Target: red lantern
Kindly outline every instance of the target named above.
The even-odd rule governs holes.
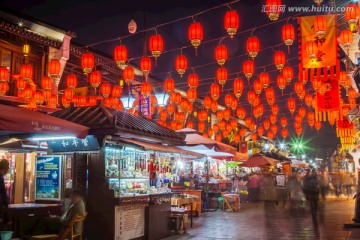
[[[172,115],[173,114],[175,110],[175,106],[172,104],[168,104],[166,108],[167,111],[169,115]]]
[[[295,39],[295,30],[293,25],[291,24],[285,24],[282,28],[282,40],[284,41],[285,45],[289,46],[292,45]]]
[[[359,17],[359,8],[358,4],[354,3],[351,3],[346,6],[345,15],[345,17],[348,23],[349,23],[350,29],[353,33],[356,33],[357,31],[358,26],[357,25]]]
[[[306,109],[304,107],[300,107],[298,113],[299,111],[299,115],[303,118],[305,117],[306,113]]]
[[[0,96],[4,96],[9,89],[9,87],[8,82],[0,82]]]
[[[286,82],[285,78],[281,75],[280,74],[277,78],[277,84],[279,88],[282,92],[283,94],[283,90],[284,90],[286,86]]]
[[[223,131],[226,127],[226,122],[224,120],[220,120],[222,121],[219,121],[218,126],[219,124],[219,129]]]
[[[127,66],[123,71],[122,75],[127,85],[131,85],[132,81],[134,80],[135,75],[134,70],[131,66]]]
[[[91,72],[95,65],[95,59],[93,54],[89,53],[85,53],[82,55],[81,62],[81,63],[83,70],[84,73],[87,74],[91,73]]]
[[[277,115],[279,112],[279,106],[277,105],[273,105],[272,107],[271,105],[271,110],[272,114]]]
[[[264,133],[264,128],[261,126],[260,125],[257,129],[257,131],[258,135],[262,137]]]
[[[234,10],[230,10],[228,11],[227,11],[224,17],[224,27],[227,32],[232,39],[234,35],[235,35],[239,27],[239,17],[238,13]]]
[[[294,98],[289,98],[287,102],[288,107],[289,111],[293,114],[296,109],[296,102]]]
[[[278,130],[278,129],[277,125],[272,125],[270,130],[275,136],[276,134]]]
[[[43,90],[51,90],[52,86],[52,79],[50,77],[44,76],[43,76],[41,80],[41,85]]]
[[[265,5],[265,11],[267,14],[270,20],[274,21],[278,20],[281,11],[282,1],[280,0],[266,0]]]
[[[284,68],[286,61],[286,57],[284,52],[282,51],[277,51],[276,53],[275,51],[274,57],[274,61],[275,65],[278,70],[282,70]]]
[[[309,107],[311,107],[313,99],[312,95],[310,94],[306,94],[305,99],[305,104]]]
[[[180,104],[182,99],[182,95],[179,93],[175,93],[175,97],[174,101],[176,104]]]
[[[175,68],[178,73],[180,76],[181,77],[182,77],[186,70],[188,66],[188,61],[186,57],[187,56],[181,55],[180,55],[176,57],[175,64]]]
[[[24,90],[26,86],[26,82],[22,79],[24,78],[18,78],[16,81],[16,86],[18,90],[18,92],[20,92],[24,91]]]
[[[222,140],[222,136],[219,134],[218,133],[215,137],[215,140],[219,142],[223,141]]]
[[[315,79],[314,79],[312,83],[313,89],[316,91],[318,91],[320,88],[322,84],[321,80]]]
[[[42,92],[36,91],[33,96],[33,99],[37,105],[41,105],[44,101],[44,98]]]
[[[280,121],[281,126],[284,128],[287,126],[287,118],[286,117],[282,117]]]
[[[218,84],[214,83],[213,83],[210,88],[210,94],[211,98],[215,101],[217,101],[220,95],[220,88]]]
[[[256,95],[254,91],[248,91],[247,95],[247,99],[250,104],[251,104],[255,101]]]
[[[195,102],[195,101],[197,98],[197,91],[194,89],[189,89],[186,94],[187,96],[188,101],[191,103]]]
[[[205,109],[209,110],[211,108],[212,100],[210,97],[206,96],[203,100],[203,104],[205,108]]]
[[[23,93],[23,96],[26,102],[29,102],[33,97],[33,93],[34,95],[32,88],[30,87],[26,87]]]
[[[215,58],[218,64],[220,65],[224,65],[226,61],[228,58],[228,50],[226,46],[224,45],[218,45],[215,50]]]
[[[233,97],[232,99],[230,108],[234,111],[235,111],[238,105],[238,101]]]
[[[292,80],[294,76],[294,72],[291,66],[288,66],[284,67],[284,68],[282,72],[282,74],[285,79],[287,83],[290,83]]]
[[[152,68],[152,62],[150,58],[148,57],[142,57],[140,61],[140,69],[146,77],[149,74]]]
[[[346,29],[342,31],[340,35],[340,40],[343,45],[344,45],[345,49],[351,48],[350,47],[353,41],[353,32],[347,29]]]
[[[296,115],[295,117],[295,121],[299,123],[301,123],[303,119],[300,115]]]
[[[244,108],[240,107],[236,110],[237,117],[241,120],[243,120],[246,116],[246,110]]]
[[[210,107],[212,112],[214,112],[215,113],[218,109],[218,102],[216,101],[212,101],[211,103],[211,107]]]
[[[281,134],[284,139],[287,138],[288,134],[288,130],[284,128],[283,130],[282,128]]]
[[[307,54],[309,55],[310,59],[311,59],[315,60],[318,52],[318,47],[316,42],[311,41],[311,42],[306,43],[305,48]]]
[[[277,116],[273,114],[270,114],[269,118],[272,125],[273,124],[274,125],[277,121]]]
[[[302,92],[304,91],[304,87],[303,83],[298,81],[298,83],[297,81],[294,85],[294,90],[298,95]]]
[[[260,74],[259,78],[260,82],[262,85],[263,89],[266,89],[270,83],[270,78],[268,73],[264,72]]]
[[[248,38],[246,42],[246,49],[249,54],[249,55],[251,58],[255,58],[260,50],[260,44],[259,40],[256,36],[252,36]]]
[[[51,95],[51,90],[43,90],[43,93],[44,101],[48,101],[50,99]]]
[[[235,134],[234,137],[234,141],[237,145],[240,141],[241,139],[241,137],[239,134]]]
[[[149,95],[150,95],[152,91],[152,87],[150,83],[148,82],[142,82],[141,86],[141,90],[140,90],[144,97],[149,97]]]
[[[230,109],[226,109],[223,111],[224,117],[224,118],[227,122],[229,120],[232,114],[231,115],[231,110]]]
[[[64,95],[62,96],[66,96],[65,97],[69,102],[72,98],[73,100],[74,94],[74,90],[69,88],[66,88],[64,91]]]
[[[255,80],[254,83],[254,90],[257,95],[260,95],[262,91],[263,87],[263,86],[260,81],[261,80]]]
[[[122,94],[122,88],[119,86],[113,86],[112,91],[111,93],[112,97],[119,98]]]
[[[188,128],[194,129],[194,123],[192,121],[188,121],[186,127],[187,125],[187,129]]]
[[[253,133],[251,135],[251,140],[253,141],[257,141],[257,134]]]
[[[222,134],[224,138],[227,138],[229,135],[229,131],[225,129],[225,130],[222,131]]]
[[[206,126],[205,122],[198,122],[198,131],[202,133],[203,131],[204,133],[204,131],[206,127]]]
[[[249,127],[252,122],[252,119],[250,117],[246,117],[245,120],[245,126]]]
[[[239,132],[240,137],[243,139],[245,138],[246,134],[246,130],[243,128],[241,128]]]
[[[189,103],[187,99],[182,99],[180,103],[180,107],[181,111],[186,112],[188,108]]]
[[[213,127],[213,129],[215,133],[219,132],[219,128],[218,124],[214,124]]]
[[[216,72],[216,78],[219,84],[223,86],[226,82],[228,78],[228,73],[226,68],[222,66],[218,68]]]
[[[250,60],[246,60],[245,62],[244,60],[243,67],[243,71],[245,75],[245,76],[248,80],[249,83],[249,81],[252,76],[254,72],[254,62]]]
[[[151,52],[152,56],[156,59],[160,56],[164,48],[164,42],[162,36],[159,34],[154,34],[156,35],[152,35],[149,40],[149,49]]]
[[[325,16],[319,15],[317,16],[315,16],[314,21],[313,28],[316,33],[316,34],[319,38],[323,38],[325,35],[327,28],[327,24]]]
[[[191,23],[188,29],[188,38],[191,43],[194,47],[196,50],[199,45],[200,47],[201,42],[203,39],[203,30],[202,25],[198,22],[194,22],[192,23]]]
[[[64,108],[68,108],[70,105],[70,101],[68,101],[64,95],[63,95],[61,99],[61,104],[62,104]]]
[[[128,59],[128,54],[127,49],[125,45],[121,44],[121,45],[116,46],[114,50],[114,59],[116,62],[118,66],[119,67],[121,68],[126,65],[125,64]]]
[[[9,80],[9,69],[8,71],[7,67],[0,67],[0,82],[8,82]]]
[[[104,98],[106,98],[110,95],[111,91],[111,85],[108,83],[102,83],[100,89],[100,91]]]
[[[88,99],[88,105],[91,106],[95,106],[97,103],[97,97],[95,96],[90,96]]]
[[[198,75],[194,73],[190,74],[189,74],[188,78],[188,82],[189,88],[194,89],[196,89],[198,87],[199,83]]]
[[[234,130],[238,127],[238,123],[237,120],[233,119],[232,119],[230,123],[230,124],[232,128],[232,130]]]
[[[238,78],[236,79],[235,79],[233,84],[234,94],[238,100],[241,96],[244,88],[244,84],[242,80],[243,79]]]
[[[265,92],[266,98],[269,103],[269,100],[273,100],[275,97],[275,93],[273,88],[267,88]]]
[[[47,107],[54,108],[57,106],[57,97],[56,95],[52,95],[48,101],[47,103]]]
[[[77,78],[75,74],[69,74],[66,79],[66,85],[68,88],[75,89],[77,86]]]
[[[210,139],[211,138],[212,138],[214,134],[214,130],[210,128],[209,128],[207,133]]]
[[[32,79],[33,75],[33,67],[29,64],[23,64],[20,69],[20,75],[23,79],[24,80],[27,82],[28,82]]]
[[[100,85],[101,81],[101,75],[99,71],[94,71],[96,72],[91,72],[90,75],[90,83],[92,87],[96,88]]]
[[[48,71],[49,75],[53,78],[58,78],[60,73],[60,64],[59,60],[53,59],[49,61],[48,66]]]
[[[229,109],[230,107],[232,102],[233,96],[230,94],[226,94],[225,97],[224,102],[225,100],[225,104]]]
[[[169,78],[165,80],[164,84],[164,88],[167,93],[169,93],[173,91],[174,91],[175,86],[174,81],[172,78]]]
[[[348,98],[353,99],[355,99],[357,94],[355,90],[356,89],[350,88],[348,91]]]
[[[271,140],[274,138],[274,134],[270,131],[267,133],[267,137]]]

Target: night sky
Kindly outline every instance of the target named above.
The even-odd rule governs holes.
[[[1,6],[10,9],[69,31],[75,32],[78,36],[71,41],[84,45],[128,35],[127,25],[137,11],[142,11],[145,15],[147,28],[180,18],[189,16],[225,2],[220,0],[164,1],[151,0],[147,1],[134,0],[130,1],[108,0],[99,1],[71,0],[42,0],[22,1],[6,0],[1,2]],[[226,38],[221,42],[229,48],[229,60],[225,65],[229,73],[229,82],[225,85],[222,97],[227,93],[232,93],[232,80],[239,76],[244,80],[245,86],[244,93],[240,100],[241,105],[247,108],[249,114],[251,109],[246,99],[246,93],[250,88],[242,72],[242,61],[249,59],[246,55],[245,42],[251,33],[251,29],[256,28],[252,34],[259,38],[262,49],[255,61],[255,76],[252,77],[251,82],[255,81],[257,75],[265,69],[271,76],[271,85],[275,90],[277,95],[276,102],[280,108],[278,120],[283,116],[288,117],[288,123],[293,124],[293,118],[287,108],[286,100],[293,91],[293,84],[287,86],[283,98],[276,84],[276,77],[278,73],[273,63],[273,55],[275,50],[282,50],[287,54],[288,64],[294,67],[296,77],[298,72],[295,68],[298,64],[298,45],[296,40],[288,54],[286,45],[282,44],[281,33],[281,27],[288,21],[298,27],[296,19],[286,13],[280,15],[279,21],[272,23],[265,14],[260,11],[264,0],[242,0],[230,6],[240,14],[240,27],[234,39]],[[168,71],[172,74],[178,88],[187,90],[187,75],[192,72],[191,66],[199,76],[200,82],[198,89],[198,94],[201,99],[209,92],[210,85],[214,82],[215,72],[218,66],[214,58],[214,50],[219,41],[213,41],[200,45],[197,57],[187,38],[187,28],[192,21],[190,18],[175,23],[157,28],[158,33],[163,36],[165,44],[165,51],[174,50],[161,55],[150,76],[158,81],[162,81],[168,77]],[[223,27],[223,17],[228,8],[222,7],[195,17],[202,25],[204,30],[204,42],[214,39],[228,36]],[[325,123],[319,134],[307,126],[307,119],[303,125],[304,139],[312,138],[311,146],[315,148],[325,145],[334,146],[338,143],[335,134],[335,128]],[[123,43],[127,46],[129,53],[129,58],[136,58],[131,62],[137,66],[143,53],[143,34],[136,34],[131,37],[123,39]],[[189,58],[189,68],[181,79],[174,69],[175,57],[180,54],[179,47],[185,47],[182,52]],[[92,47],[97,50],[112,56],[114,48],[120,41],[114,41]],[[303,1],[295,0],[283,0],[284,4],[291,6],[311,6],[314,2],[310,0]],[[143,14],[139,13],[134,16],[140,30],[144,28],[144,21]],[[263,116],[269,115],[270,111],[266,102],[264,93],[261,93],[261,101],[266,110]],[[155,33],[154,31],[148,31],[146,38]],[[307,89],[311,89],[311,83],[306,84]],[[299,106],[300,102],[294,93],[293,95],[297,100]],[[261,121],[257,119],[257,123],[261,123],[265,118],[263,117]],[[279,133],[281,128],[279,125],[278,137],[282,138]],[[292,127],[289,127],[290,132],[294,135]],[[219,103],[223,104],[223,99],[219,98]],[[328,5],[328,0],[323,2]],[[292,84],[297,80],[293,79]]]

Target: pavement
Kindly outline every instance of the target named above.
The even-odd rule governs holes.
[[[319,201],[319,210],[317,216],[313,217],[309,210],[305,209],[299,209],[291,212],[287,207],[280,206],[264,206],[264,203],[243,203],[239,212],[230,212],[219,210],[212,212],[203,213],[201,217],[195,218],[193,227],[188,229],[187,233],[182,235],[173,235],[163,240],[188,240],[186,239],[199,240],[231,239],[238,240],[319,240],[360,240],[360,228],[345,229],[343,224],[352,223],[354,208],[354,200],[345,198],[330,198],[325,201]]]

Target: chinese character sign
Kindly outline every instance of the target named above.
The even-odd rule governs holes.
[[[146,98],[142,96],[139,99],[139,111],[142,115],[146,117],[151,116],[150,99],[150,97],[146,97]]]
[[[36,171],[35,176],[36,174],[35,191],[35,200],[61,200],[61,177],[62,179],[61,170],[61,156],[36,156]]]
[[[63,152],[84,151],[95,151],[100,149],[97,139],[92,136],[87,136],[85,139],[73,138],[57,140],[53,140],[47,141],[49,147],[52,151],[53,152]]]

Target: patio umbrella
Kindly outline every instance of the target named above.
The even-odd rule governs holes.
[[[262,155],[255,155],[251,157],[241,166],[254,167],[262,167],[266,165],[276,165],[279,161],[276,160]]]

